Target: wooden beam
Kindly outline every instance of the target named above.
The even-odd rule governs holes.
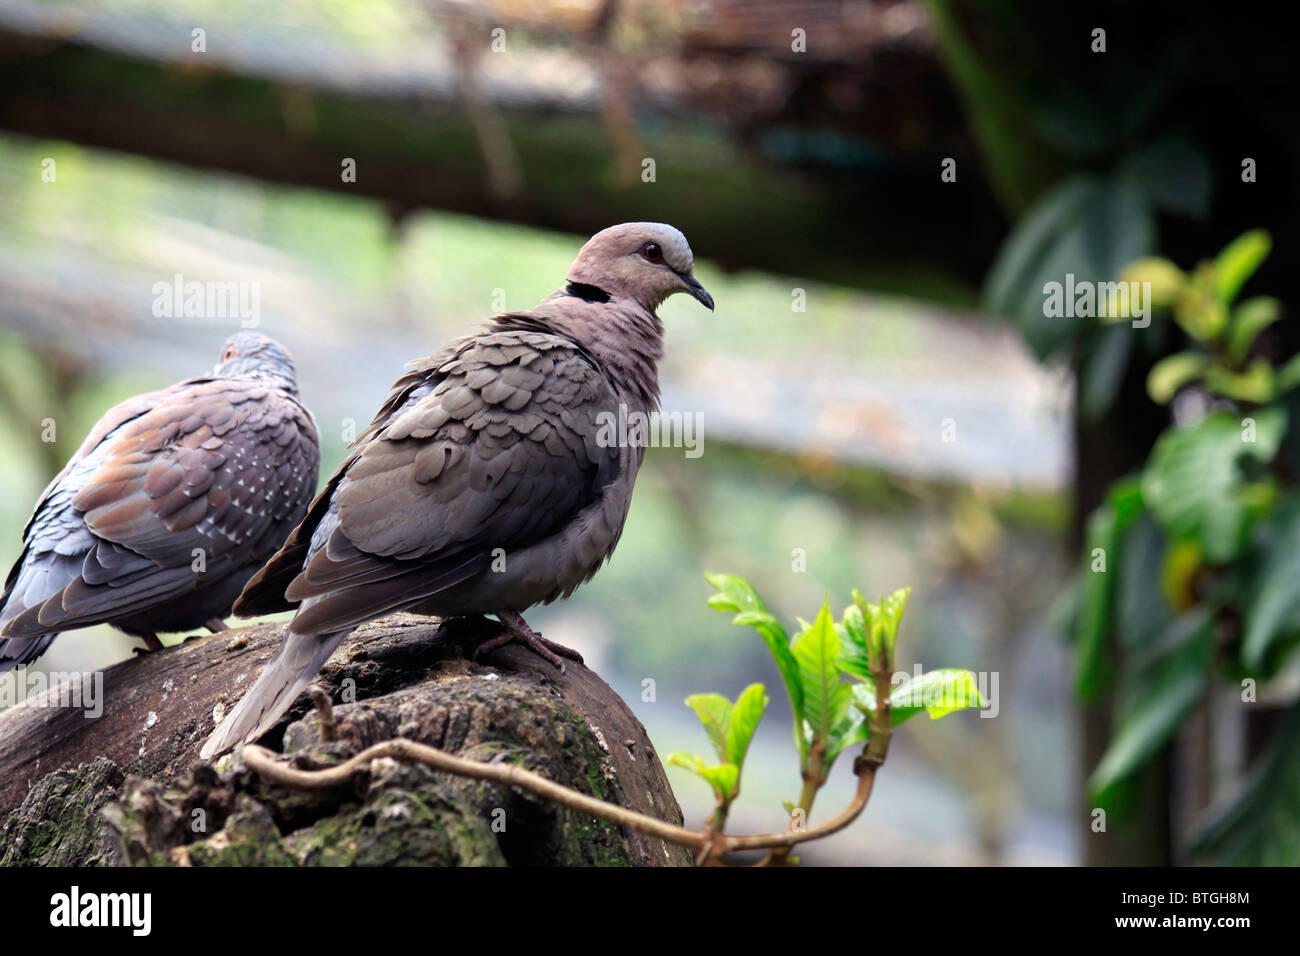
[[[805,163],[797,169],[765,157],[763,148],[732,142],[706,117],[636,110],[637,132],[647,157],[655,160],[655,182],[627,175],[599,113],[581,110],[487,104],[512,146],[523,181],[509,196],[494,187],[476,130],[458,99],[356,93],[137,57],[72,41],[37,39],[0,28],[0,128],[33,137],[62,139],[265,180],[383,200],[398,218],[410,209],[428,207],[587,235],[614,221],[644,219],[674,222],[725,268],[749,268],[967,303],[1004,228],[982,186],[940,183],[938,160],[876,155],[862,169],[833,172]],[[342,181],[343,159],[356,159],[356,183]],[[962,171],[974,180],[972,161]]]

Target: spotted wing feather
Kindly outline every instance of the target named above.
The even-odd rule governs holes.
[[[48,545],[51,527],[85,545],[80,570],[68,584],[7,622],[4,637],[31,638],[53,631],[137,614],[264,560],[281,540],[285,526],[299,518],[317,477],[318,447],[314,423],[300,404],[262,385],[240,380],[198,379],[125,403],[105,416],[66,469],[50,485],[28,527],[25,553]],[[93,460],[93,470],[86,474],[84,464]]]

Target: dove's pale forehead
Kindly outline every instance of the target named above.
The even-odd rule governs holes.
[[[615,225],[595,234],[584,246],[579,255],[579,260],[594,258],[593,254],[611,258],[635,253],[647,242],[657,243],[662,249],[665,262],[677,272],[690,272],[693,268],[693,255],[685,234],[669,224],[649,222],[634,222]]]

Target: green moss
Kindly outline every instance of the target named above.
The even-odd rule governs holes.
[[[115,844],[105,832],[99,817],[101,808],[115,797],[124,778],[120,768],[103,757],[76,769],[56,771],[41,779],[28,794],[19,808],[11,812],[0,831],[0,866],[79,866],[111,864],[119,860]]]
[[[188,852],[191,863],[196,866],[292,866],[297,862],[285,847],[270,814],[265,807],[246,797],[241,797],[237,811],[227,821],[225,827],[209,838],[189,845]]]
[[[487,825],[455,802],[436,791],[431,783],[415,789],[382,789],[363,805],[350,807],[315,823],[310,829],[289,838],[292,852],[304,866],[381,866],[404,865],[439,866],[496,866],[506,864]]]

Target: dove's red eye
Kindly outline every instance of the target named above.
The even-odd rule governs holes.
[[[228,345],[223,352],[222,360],[223,362],[230,361],[236,358],[238,354],[236,348],[232,345]]]
[[[640,248],[640,254],[649,261],[653,263],[663,263],[663,253],[659,244],[652,242],[647,242]]]

